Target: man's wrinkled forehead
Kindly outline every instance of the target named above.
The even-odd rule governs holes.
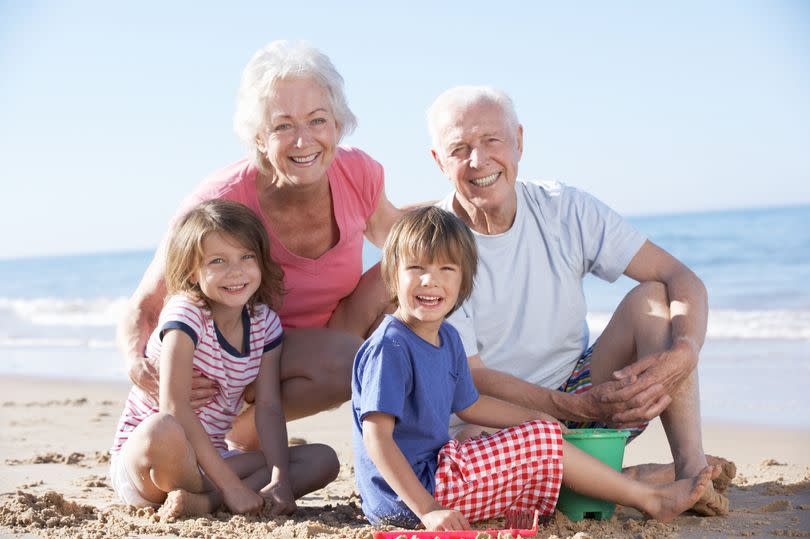
[[[443,145],[451,144],[470,138],[476,138],[489,135],[512,135],[507,116],[497,103],[483,99],[472,103],[456,104],[446,107],[438,117],[437,130]]]

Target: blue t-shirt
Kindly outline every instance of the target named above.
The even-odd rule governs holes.
[[[439,450],[449,440],[448,423],[451,414],[466,409],[478,399],[462,344],[456,330],[447,323],[442,323],[439,332],[440,346],[436,347],[419,337],[406,325],[392,316],[386,316],[379,327],[361,347],[354,361],[352,381],[353,441],[355,460],[355,473],[365,515],[372,524],[391,524],[413,527],[420,521],[385,481],[367,453],[362,437],[362,419],[369,413],[382,412],[396,417],[393,438],[422,484],[432,495],[435,490],[435,475]]]

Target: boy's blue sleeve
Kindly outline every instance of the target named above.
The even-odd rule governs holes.
[[[362,368],[359,378],[361,389],[359,401],[359,417],[361,422],[367,414],[374,412],[380,412],[392,415],[398,419],[402,417],[406,396],[410,393],[413,379],[412,365],[408,357],[395,342],[383,342],[374,347],[366,349],[362,361]]]

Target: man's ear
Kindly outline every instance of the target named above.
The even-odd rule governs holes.
[[[517,141],[518,159],[522,158],[523,140],[523,126],[519,124],[517,130]]]
[[[443,174],[445,173],[443,165],[440,159],[438,154],[435,149],[431,148],[431,155]]]

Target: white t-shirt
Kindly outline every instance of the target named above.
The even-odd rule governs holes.
[[[492,235],[474,234],[479,252],[479,265],[472,296],[448,319],[460,333],[467,356],[479,354],[486,367],[505,372],[539,386],[555,389],[567,380],[576,362],[587,347],[589,338],[582,280],[589,272],[612,283],[620,276],[645,241],[645,237],[614,211],[590,195],[558,182],[526,182],[518,180],[516,184],[517,206],[515,222],[504,234]],[[452,212],[453,193],[438,205]]]

